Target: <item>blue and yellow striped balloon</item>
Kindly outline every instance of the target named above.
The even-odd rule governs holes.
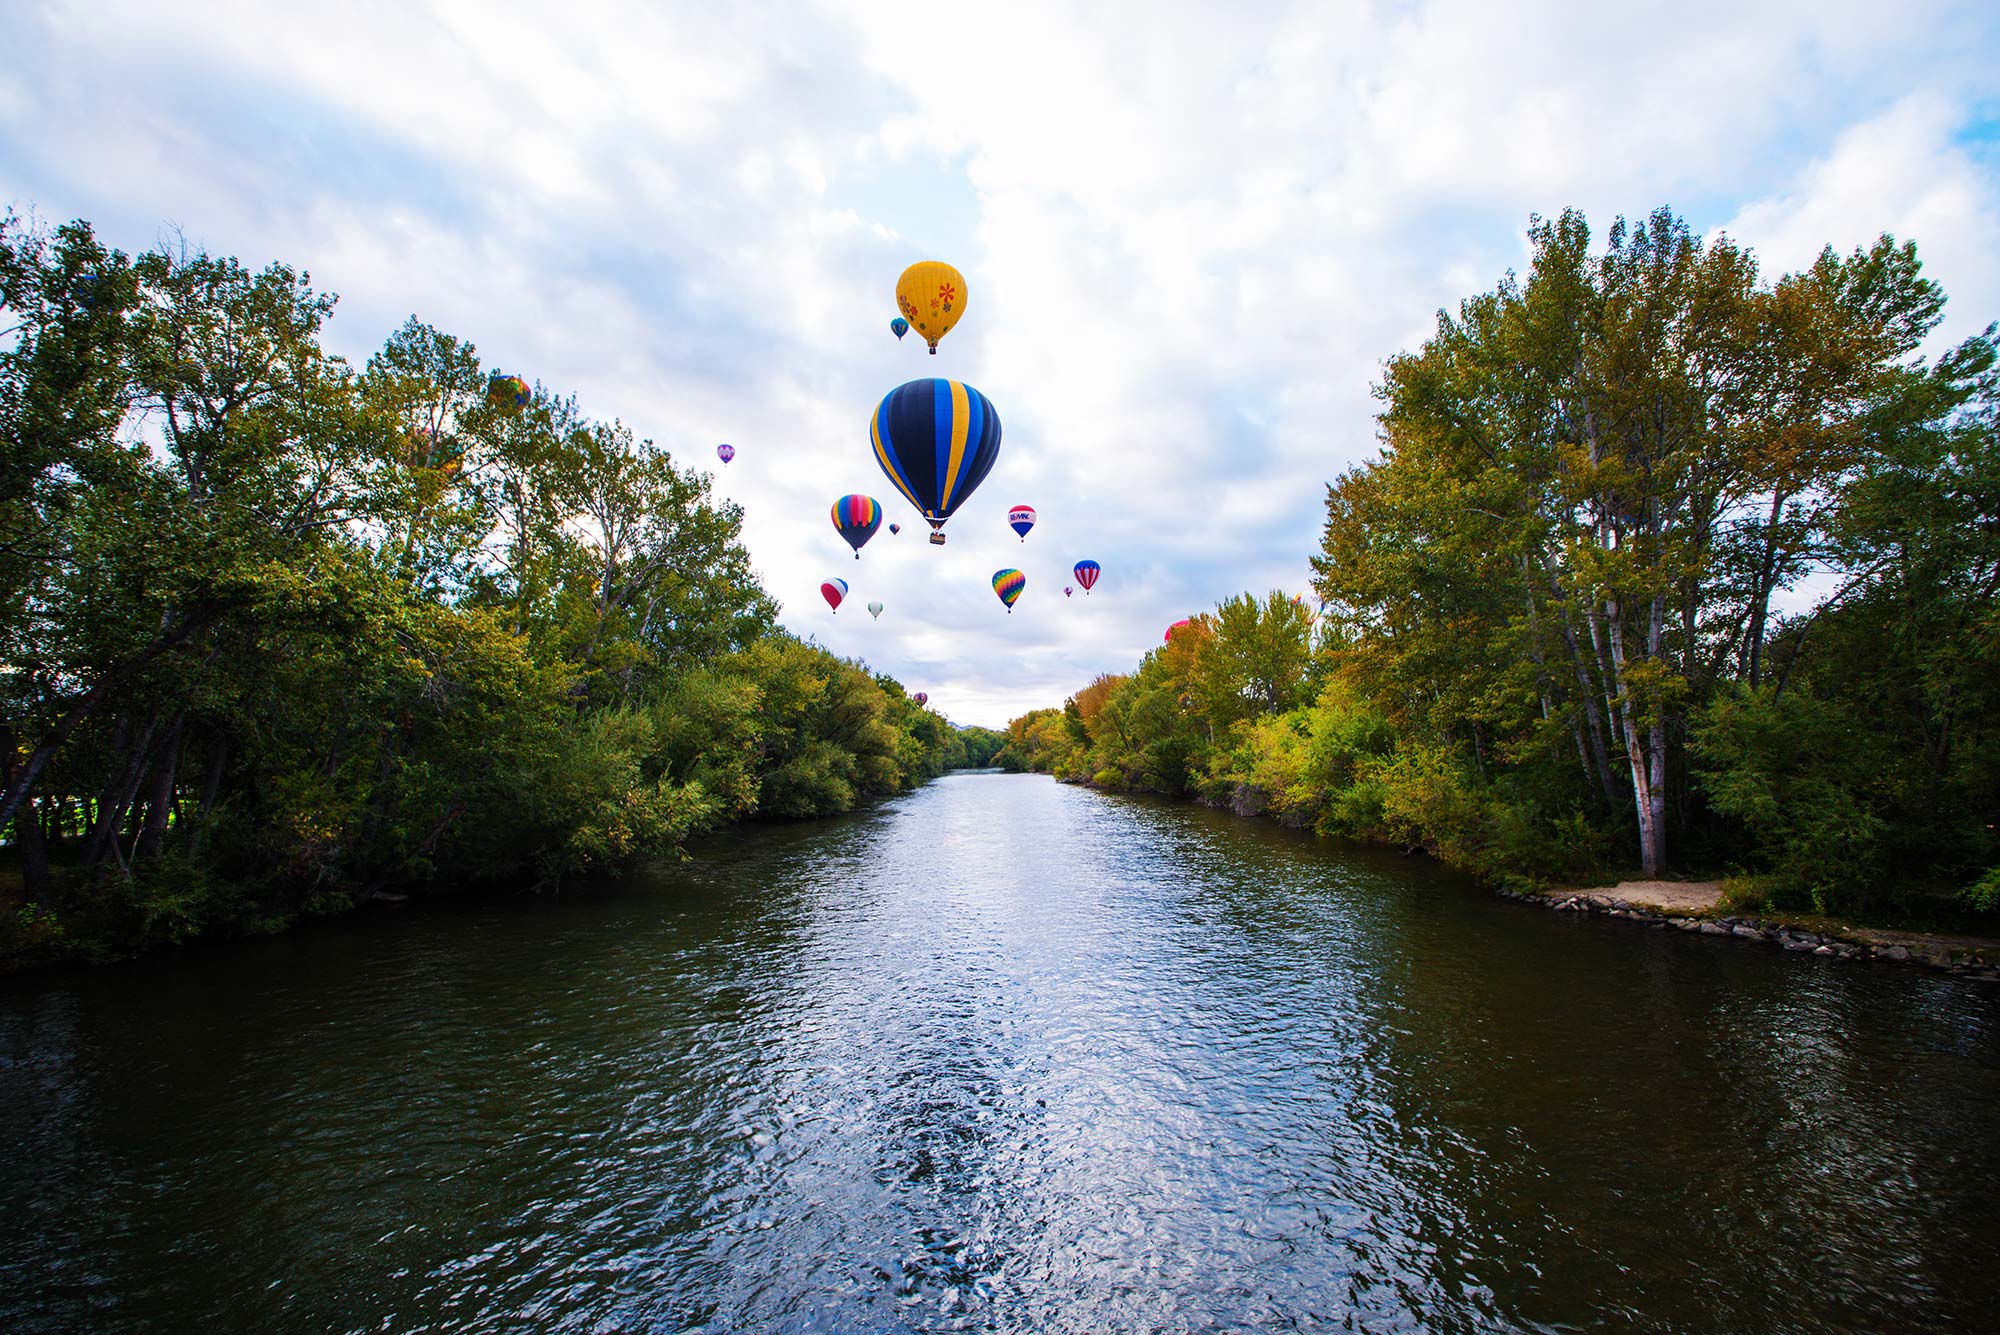
[[[1002,426],[990,400],[971,386],[945,379],[921,379],[904,384],[882,399],[871,419],[870,434],[877,462],[899,491],[933,528],[932,543],[943,543],[942,525],[985,479],[998,457]]]
[[[995,572],[992,578],[992,585],[996,594],[1006,606],[1010,614],[1012,607],[1025,588],[1025,575],[1019,570],[1010,568]]]
[[[855,558],[859,559],[860,549],[874,534],[882,523],[883,513],[879,502],[867,495],[852,494],[842,497],[833,504],[831,511],[832,522],[841,535],[855,551]]]

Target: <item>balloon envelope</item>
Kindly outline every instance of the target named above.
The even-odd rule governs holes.
[[[867,609],[873,618],[878,619],[884,609],[884,604],[879,601],[872,601],[867,604]]]
[[[937,261],[923,261],[912,265],[900,276],[896,286],[897,305],[903,316],[927,340],[931,354],[936,355],[938,341],[961,319],[966,303],[966,286],[962,275],[953,266]]]
[[[995,572],[992,578],[992,585],[996,594],[1006,606],[1009,612],[1025,588],[1025,575],[1017,569],[1010,568]]]
[[[908,320],[899,315],[891,320],[890,327],[895,336],[900,340],[906,335],[910,326]]]
[[[497,407],[518,411],[526,407],[531,398],[531,390],[525,380],[518,376],[497,372],[489,378],[487,390],[487,401]]]
[[[724,464],[731,462],[737,453],[732,444],[724,443],[717,446],[717,455]]]
[[[889,530],[893,536],[900,533],[900,525],[892,522],[889,526]]]
[[[1078,584],[1088,594],[1101,575],[1101,567],[1096,561],[1085,560],[1077,563],[1072,571]]]
[[[1073,586],[1065,586],[1064,593],[1066,598],[1073,596],[1074,589]]]
[[[991,402],[975,388],[956,381],[935,378],[910,381],[885,396],[870,419],[870,435],[877,462],[904,498],[917,508],[933,529],[939,529],[991,471],[999,452],[1002,426]]]
[[[1164,635],[1163,642],[1170,643],[1174,636],[1175,631],[1191,624],[1191,619],[1182,619],[1169,626]]]
[[[843,579],[835,578],[822,583],[820,590],[829,607],[837,612],[838,607],[847,595],[848,585]]]
[[[926,705],[929,698],[926,692],[917,692],[913,698],[920,707]]]
[[[1023,505],[1012,508],[1007,519],[1010,526],[1025,542],[1025,536],[1033,528],[1036,521],[1036,511],[1031,507]]]
[[[855,551],[857,561],[860,549],[874,534],[882,523],[883,514],[880,504],[874,498],[859,494],[851,494],[836,500],[831,510],[832,522],[841,535]]]

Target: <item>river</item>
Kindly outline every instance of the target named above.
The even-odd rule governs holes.
[[[618,886],[363,914],[274,938],[0,985],[0,1330],[45,1331],[1581,1331],[1712,1333],[2000,1329],[2000,997],[1989,985],[1506,904],[1420,860],[1356,851],[1197,808],[1064,788],[1042,777],[968,773],[838,821],[742,829],[703,842],[694,861]]]

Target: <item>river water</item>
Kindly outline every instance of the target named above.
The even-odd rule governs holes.
[[[1358,852],[1193,807],[1094,794],[1030,776],[961,773],[849,819],[733,832],[678,869],[589,892],[375,913],[267,940],[0,986],[0,1330],[41,1331],[1626,1331],[1700,1333],[2000,1330],[2000,996],[1980,984],[1505,904],[1417,860]]]

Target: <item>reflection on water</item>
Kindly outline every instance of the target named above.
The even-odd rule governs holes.
[[[1990,1331],[2000,1307],[1990,1241],[2000,1235],[2000,1002],[1975,985],[1503,905],[1415,861],[1350,852],[1193,808],[1107,797],[1024,776],[960,775],[847,821],[737,832],[653,881],[588,894],[392,914],[118,970],[18,982],[0,993],[0,1324],[7,1330],[672,1331]]]

